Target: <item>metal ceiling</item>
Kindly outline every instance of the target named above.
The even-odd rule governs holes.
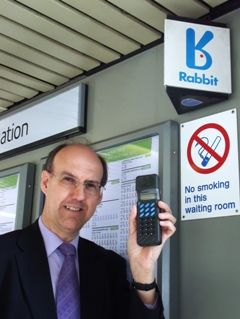
[[[14,106],[19,106],[37,96],[42,95],[94,73],[159,43],[163,42],[164,20],[168,14],[190,18],[203,18],[209,20],[213,19],[240,7],[240,1],[206,0],[83,0],[0,0],[0,113]]]

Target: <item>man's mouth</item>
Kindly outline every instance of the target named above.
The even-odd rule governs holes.
[[[69,205],[64,205],[65,208],[71,211],[76,212],[82,211],[82,207],[78,207]]]

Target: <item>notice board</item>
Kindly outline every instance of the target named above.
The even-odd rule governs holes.
[[[34,176],[35,165],[31,163],[25,163],[25,164],[0,171],[0,235],[17,229],[20,229],[29,225],[31,221],[32,197],[33,194]]]
[[[95,150],[106,159],[108,166],[108,172],[109,176],[107,185],[103,195],[103,199],[92,218],[80,231],[81,236],[87,238],[108,249],[112,249],[127,259],[128,216],[132,206],[136,202],[135,183],[135,176],[156,173],[160,175],[161,193],[162,200],[168,203],[177,218],[178,210],[178,124],[170,121],[155,126],[103,141],[92,145]],[[178,307],[177,296],[178,278],[177,274],[178,260],[177,235],[174,235],[167,243],[164,248],[156,270],[156,275],[159,286],[162,291],[166,319],[171,319],[178,318]]]

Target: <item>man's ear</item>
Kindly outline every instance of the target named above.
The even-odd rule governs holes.
[[[48,188],[49,174],[46,170],[43,170],[41,174],[41,184],[40,182],[42,192],[46,195],[47,189]]]

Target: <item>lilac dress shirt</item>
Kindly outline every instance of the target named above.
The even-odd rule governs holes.
[[[61,253],[57,248],[63,243],[63,240],[61,239],[55,234],[46,227],[42,221],[42,220],[41,216],[38,221],[41,233],[44,241],[45,247],[47,254],[50,271],[51,278],[54,296],[55,298],[56,294],[56,287],[59,274],[64,260],[64,256]],[[79,236],[77,236],[74,240],[70,242],[70,243],[74,245],[77,251]],[[79,278],[79,274],[78,257],[76,253],[76,267],[78,275],[78,279]]]

